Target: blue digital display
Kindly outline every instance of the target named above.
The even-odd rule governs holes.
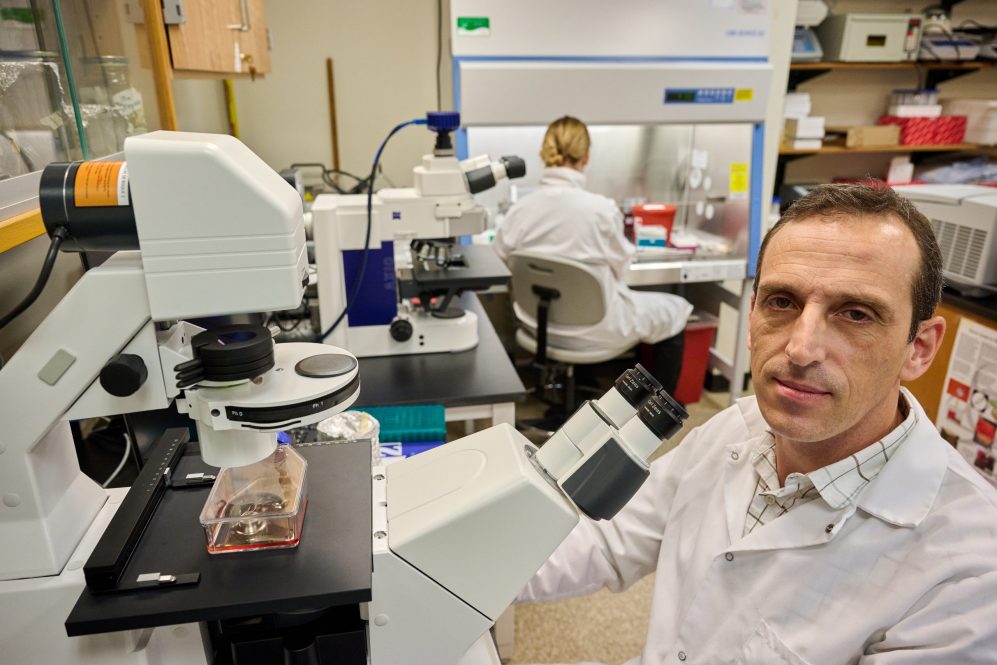
[[[730,104],[734,102],[735,88],[686,88],[684,89],[665,89],[664,96],[664,104],[675,103],[718,104]]]

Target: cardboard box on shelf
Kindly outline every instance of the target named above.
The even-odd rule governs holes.
[[[892,146],[900,144],[900,127],[896,125],[878,125],[874,126],[857,126],[835,129],[836,133],[845,134],[845,146],[850,147],[873,146]]]

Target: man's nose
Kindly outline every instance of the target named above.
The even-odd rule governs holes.
[[[786,346],[786,353],[790,361],[800,367],[823,362],[826,357],[826,342],[827,332],[825,319],[822,313],[813,308],[805,308],[794,321],[789,340]]]

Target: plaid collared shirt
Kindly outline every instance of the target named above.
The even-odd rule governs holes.
[[[880,440],[848,457],[806,474],[794,473],[787,476],[784,487],[779,486],[776,463],[775,440],[770,431],[751,452],[751,461],[757,476],[754,498],[749,506],[743,533],[744,537],[757,528],[774,520],[796,506],[821,498],[833,509],[841,509],[851,504],[858,495],[880,472],[898,446],[906,439],[916,422],[916,413],[901,395],[900,407],[906,414],[903,422]]]

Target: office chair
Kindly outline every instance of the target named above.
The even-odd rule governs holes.
[[[607,299],[604,285],[593,268],[579,261],[535,252],[519,251],[511,254],[509,261],[513,302],[534,316],[537,324],[535,334],[521,323],[516,332],[516,342],[520,347],[533,354],[532,364],[537,372],[537,389],[539,393],[547,388],[564,386],[563,409],[565,418],[573,413],[576,405],[574,365],[595,364],[611,360],[633,348],[633,343],[622,344],[617,348],[597,348],[590,350],[565,349],[552,344],[549,339],[548,328],[550,324],[573,326],[591,326],[601,321],[607,313]],[[561,374],[565,377],[560,385],[557,380]]]

